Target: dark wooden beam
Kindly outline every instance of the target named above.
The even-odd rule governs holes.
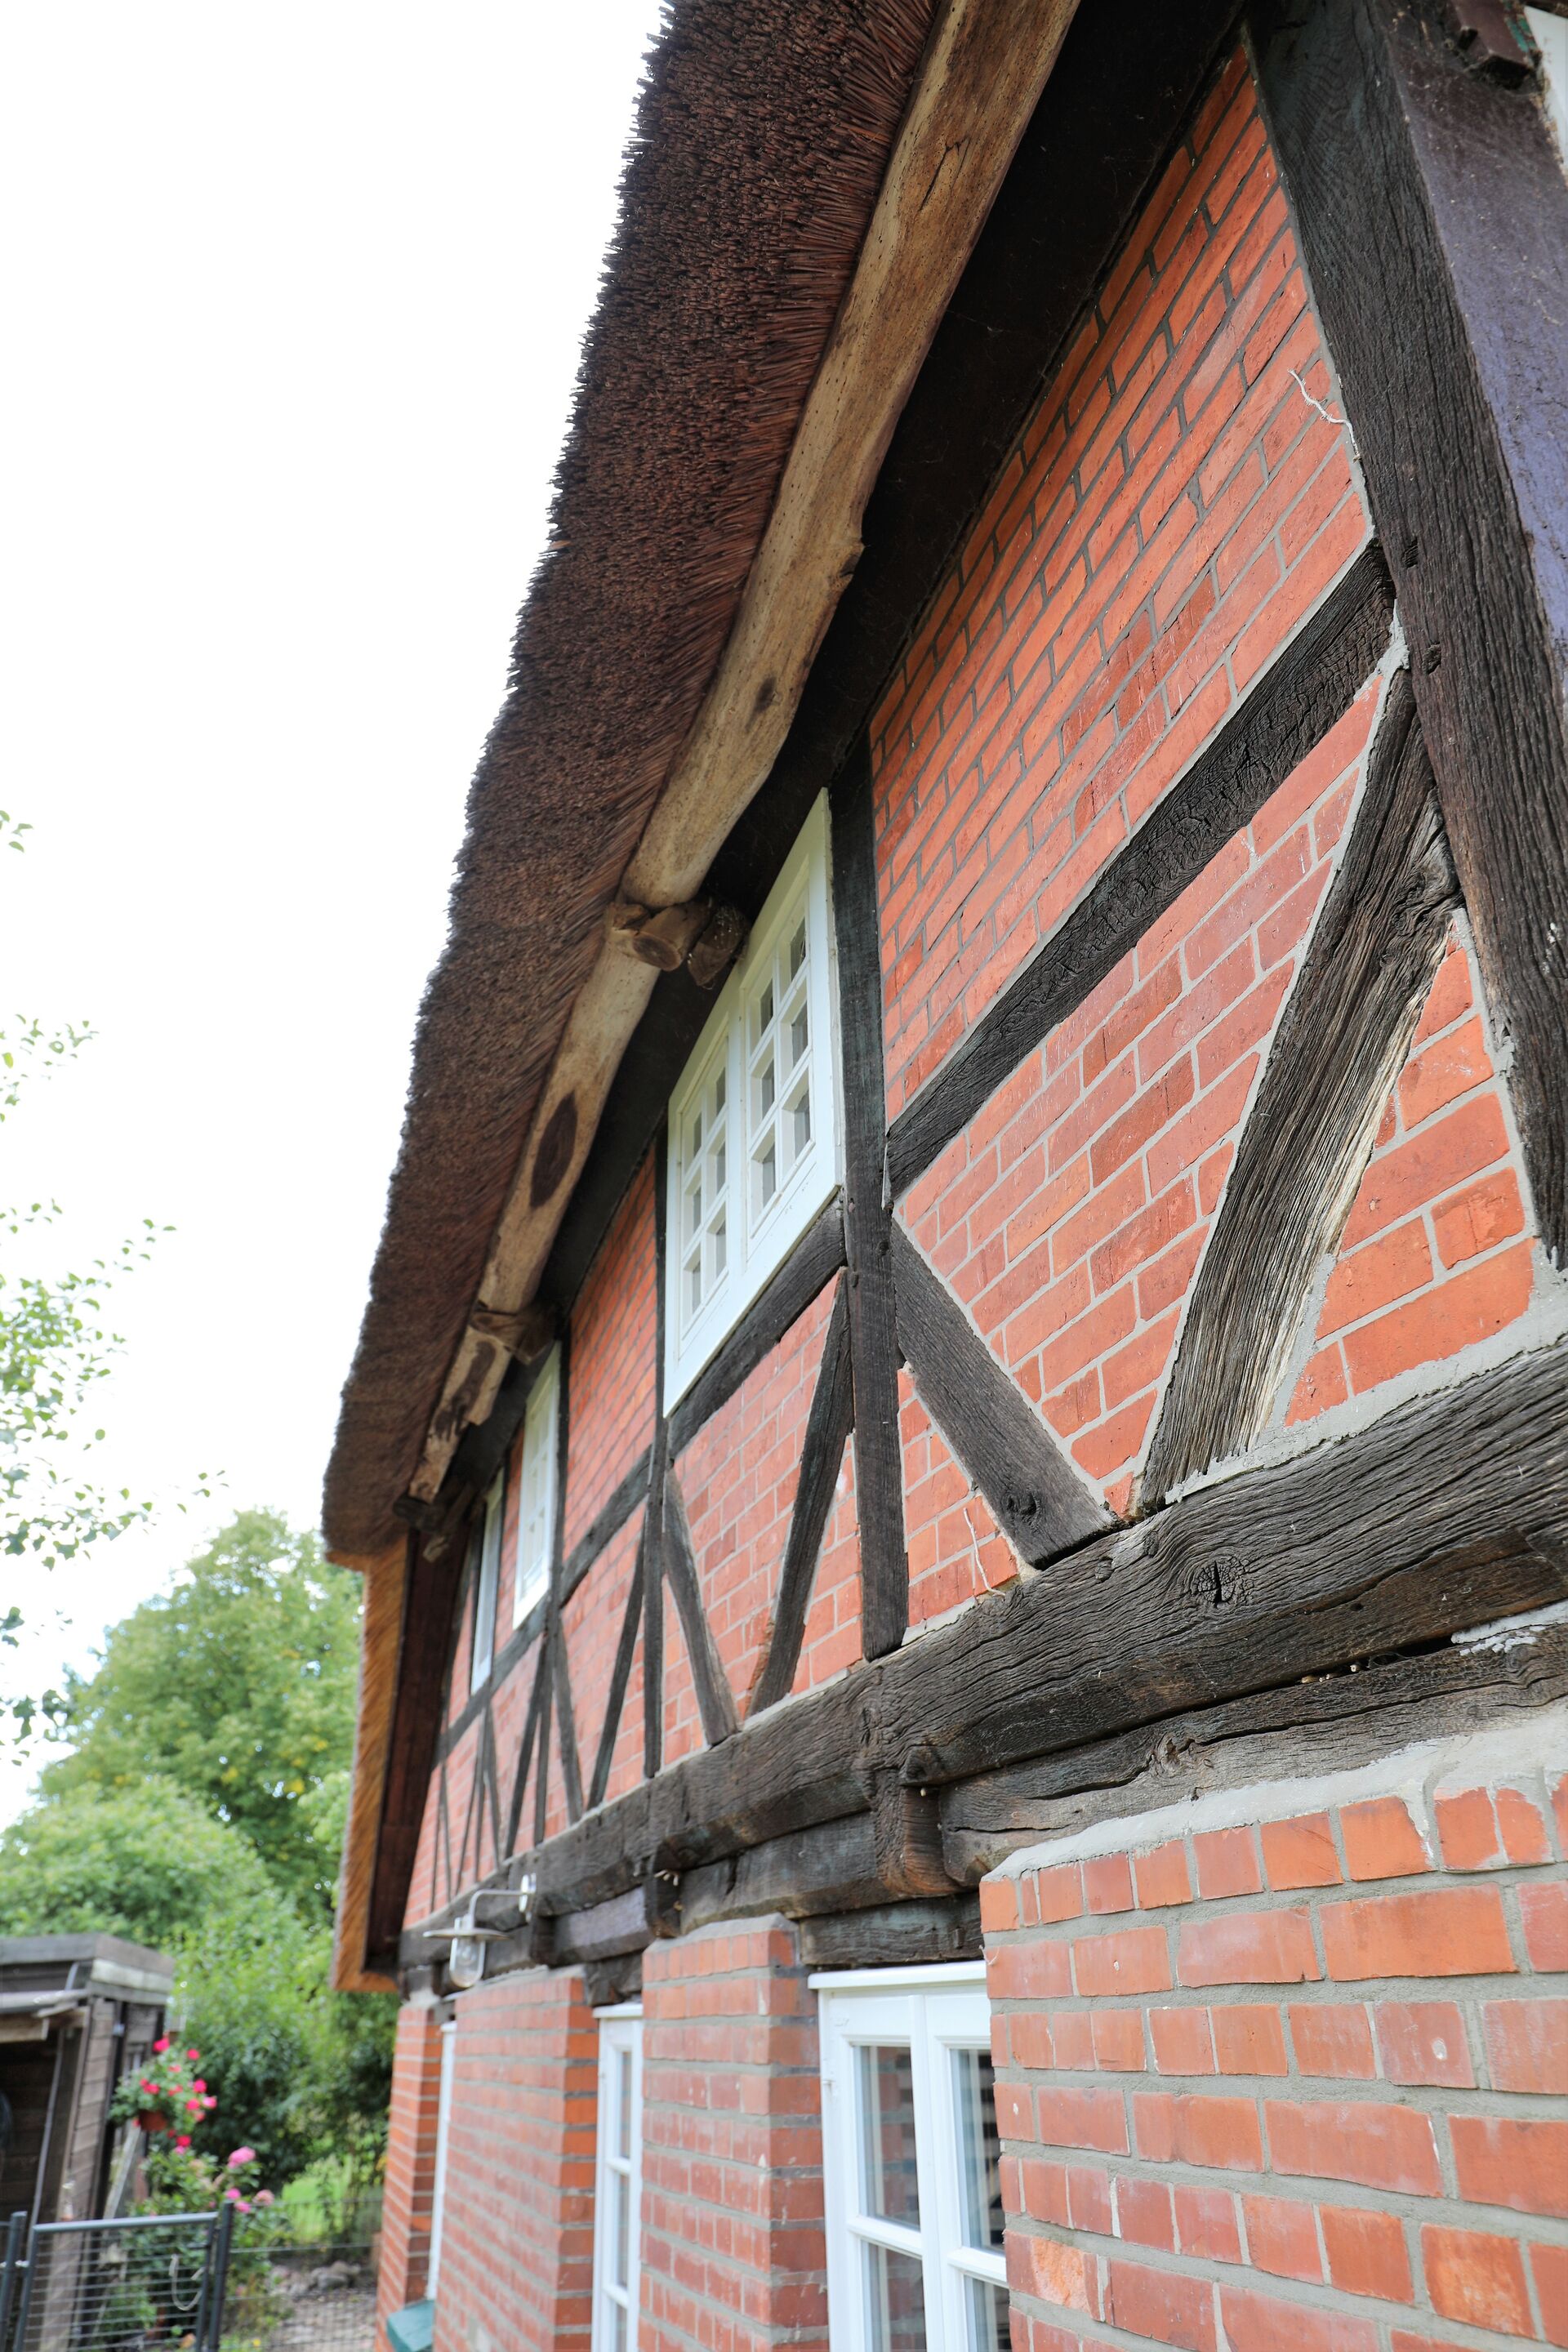
[[[1108,1513],[905,1232],[895,1223],[892,1239],[899,1340],[920,1394],[960,1462],[984,1498],[997,1524],[1024,1559],[1035,1565],[1087,1539],[1111,1523]]]
[[[679,1481],[671,1465],[664,1477],[663,1562],[665,1574],[680,1622],[704,1736],[710,1745],[732,1738],[740,1725],[732,1692],[702,1599],[692,1539]]]
[[[643,1611],[645,1530],[639,1537],[637,1552],[628,1590],[606,1699],[605,1713],[587,1798],[590,1810],[603,1802],[609,1778]]]
[[[669,1452],[677,1458],[702,1427],[774,1349],[845,1263],[844,1219],[840,1196],[835,1193],[669,1414]]]
[[[388,1758],[375,1865],[366,1925],[366,1950],[371,1954],[395,1952],[414,1867],[440,1727],[440,1701],[447,1667],[447,1629],[452,1626],[465,1561],[464,1547],[451,1546],[432,1560],[419,1537],[411,1534],[405,1594],[396,1696],[388,1739]]]
[[[946,1625],[784,1707],[768,1710],[721,1747],[689,1756],[531,1855],[542,1910],[563,1910],[616,1893],[657,1867],[689,1868],[793,1830],[865,1810],[868,1771],[898,1769],[909,1786],[931,1788],[1031,1756],[1058,1752],[1233,1696],[1342,1667],[1568,1597],[1568,1346],[1559,1344],[1398,1407],[1342,1440],[1205,1486],[1142,1523],[1100,1537],[1067,1559],[978,1601]]]
[[[791,1918],[885,1903],[890,1891],[880,1874],[872,1815],[863,1811],[762,1842],[743,1852],[688,1872],[679,1879],[682,1930],[722,1921],[776,1913]]]
[[[845,1240],[854,1412],[857,1503],[861,1567],[862,1650],[868,1659],[897,1649],[908,1626],[908,1567],[904,1531],[902,1454],[899,1427],[899,1360],[891,1252],[891,1205],[883,1190],[886,1134],[880,940],[869,752],[862,739],[836,786],[832,804],[833,897],[837,955],[843,1086]]]
[[[943,1858],[938,1802],[934,1791],[926,1787],[911,1785],[889,1769],[873,1774],[870,1813],[879,1880],[892,1894],[905,1897],[947,1895],[953,1885]]]
[[[1474,69],[1485,57],[1454,40],[1442,0],[1260,0],[1250,15],[1261,83],[1313,290],[1340,377],[1376,525],[1394,568],[1412,651],[1415,695],[1494,1014],[1510,1044],[1510,1079],[1542,1238],[1561,1264],[1568,1254],[1568,184],[1533,81]]]
[[[846,1288],[840,1284],[831,1310],[803,1443],[797,1487],[766,1646],[754,1681],[748,1712],[752,1716],[788,1696],[793,1685],[823,1537],[833,1505],[845,1447],[854,1418]]]
[[[1393,593],[1380,552],[1369,547],[1260,677],[1216,737],[1154,809],[1070,914],[948,1056],[938,1073],[892,1121],[888,1139],[888,1178],[895,1199],[932,1162],[1025,1058],[1089,994],[1347,710],[1385,652],[1393,623]]]
[[[650,1780],[661,1771],[663,1737],[665,1630],[663,1552],[664,1490],[669,1455],[668,1424],[663,1408],[668,1320],[668,1129],[661,1121],[654,1142],[656,1304],[655,1423],[650,1453],[649,1480],[640,1549],[641,1580],[644,1611],[644,1772]]]
[[[1265,1780],[1352,1769],[1416,1743],[1495,1727],[1568,1696],[1568,1625],[1535,1627],[1510,1647],[1444,1645],[1422,1654],[1280,1686],[1164,1719],[1072,1750],[1007,1766],[945,1787],[940,1800],[944,1857],[954,1877],[972,1885],[1019,1846],[1108,1819],[1149,1812],[1205,1792]]]
[[[1145,1507],[1213,1463],[1243,1452],[1265,1428],[1288,1370],[1324,1254],[1334,1250],[1369,1156],[1387,1094],[1405,1059],[1424,1001],[1441,961],[1458,896],[1408,672],[1401,669],[1389,684],[1350,838],[1288,1002],[1240,1138],[1217,1217],[1194,1284],[1141,1486]]]
[[[651,1450],[647,1448],[622,1478],[588,1528],[565,1558],[562,1580],[563,1601],[569,1600],[614,1537],[620,1532],[648,1492]]]
[[[800,1955],[809,1968],[824,1970],[920,1965],[984,1957],[978,1895],[969,1892],[945,1900],[911,1900],[802,1920],[800,1930]]]
[[[517,1759],[511,1795],[509,1805],[505,1853],[508,1858],[517,1850],[525,1788],[542,1716],[547,1687],[544,1644],[541,1644]]]
[[[656,1875],[605,1903],[558,1916],[552,1924],[549,1958],[553,1966],[604,1960],[646,1948],[649,1942],[679,1932],[679,1889],[674,1877]]]

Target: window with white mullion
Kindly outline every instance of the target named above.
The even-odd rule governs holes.
[[[823,2002],[825,2155],[828,2185],[830,2295],[836,2352],[1006,2352],[1007,2317],[997,2138],[989,2042],[989,2011],[983,1990],[963,1978],[919,1989],[879,1990],[874,1971],[849,1980],[826,1979]]]
[[[640,2008],[631,2005],[599,2012],[599,2064],[592,2352],[636,2352],[639,2294],[639,2238],[642,2050]]]
[[[520,1471],[519,1517],[513,1596],[513,1625],[520,1623],[548,1589],[556,1509],[559,1418],[559,1349],[552,1349],[542,1366],[530,1391],[525,1410]]]
[[[680,1278],[685,1316],[694,1319],[721,1286],[729,1269],[729,1040],[723,1037],[696,1087],[694,1098],[685,1114],[679,1149],[682,1246]]]

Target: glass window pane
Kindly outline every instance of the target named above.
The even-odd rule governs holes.
[[[777,1183],[776,1152],[773,1139],[771,1135],[757,1160],[758,1209],[765,1208],[773,1197]]]
[[[627,2339],[627,2313],[625,2305],[614,2304],[613,2307],[613,2334],[615,2352],[626,2352]]]
[[[923,2298],[923,2278],[921,2262],[911,2256],[879,2246],[863,2246],[866,2273],[867,2333],[869,2352],[924,2352],[927,2342]]]
[[[994,2069],[988,2051],[965,2049],[952,2052],[958,2126],[964,2243],[978,2250],[1000,2249],[1005,2242],[999,2166],[1000,2150],[995,2112]]]
[[[965,2281],[969,2352],[1008,2352],[1010,2338],[1007,2291],[1004,2286],[970,2278]]]
[[[797,1157],[804,1152],[810,1141],[811,1129],[810,1096],[808,1089],[801,1094],[791,1108],[791,1129],[793,1150]]]
[[[626,2174],[611,2172],[607,2182],[614,2208],[613,2236],[611,2249],[610,2277],[613,2284],[625,2288],[628,2282],[628,2266],[630,2249],[630,2179]]]
[[[907,2045],[862,2045],[858,2053],[863,2210],[869,2214],[918,2228],[920,2215],[911,2053]]]
[[[616,2153],[623,2158],[629,2158],[631,2155],[632,2061],[630,2051],[619,2049],[615,2053],[617,2081],[617,2118]]]
[[[805,921],[803,918],[796,926],[791,940],[789,953],[789,976],[792,981],[797,975],[805,962],[806,954],[806,930]]]
[[[773,1061],[771,1055],[759,1075],[758,1083],[758,1117],[765,1117],[772,1109],[775,1094],[775,1076]]]
[[[792,1019],[790,1025],[790,1059],[792,1067],[799,1062],[806,1049],[809,1033],[807,1011],[804,1003]]]

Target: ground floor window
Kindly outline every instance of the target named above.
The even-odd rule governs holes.
[[[599,2053],[594,2296],[592,2352],[633,2352],[637,2338],[639,2210],[642,2088],[642,2030],[640,2008],[632,2004],[599,2011]]]
[[[441,2023],[436,2146],[434,2157],[431,2224],[426,2294],[433,2299],[438,2285],[445,2210],[457,2026],[455,2018],[448,2018]]]
[[[830,2311],[834,2352],[1005,2352],[1008,2339],[998,2140],[983,1963],[911,1970],[837,1972],[813,1979],[821,1998],[824,2137]]]

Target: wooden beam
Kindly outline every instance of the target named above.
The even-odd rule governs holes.
[[[603,1802],[609,1778],[643,1611],[644,1558],[647,1533],[639,1535],[637,1552],[628,1590],[606,1699],[605,1715],[587,1797],[590,1810]]]
[[[1326,598],[1260,676],[1241,704],[1037,953],[968,1033],[933,1077],[891,1123],[888,1143],[888,1177],[895,1199],[932,1163],[1030,1052],[1089,994],[1349,709],[1387,649],[1393,621],[1393,590],[1379,550],[1370,546],[1355,559]]]
[[[874,816],[868,746],[862,740],[835,791],[832,804],[833,900],[837,956],[844,1110],[845,1234],[854,1413],[857,1506],[861,1566],[862,1654],[870,1659],[897,1649],[908,1626],[908,1569],[903,1515],[903,1463],[899,1424],[899,1359],[891,1250],[891,1202],[885,1194],[886,1126],[879,918],[876,887]]]
[[[921,1398],[1003,1531],[1024,1560],[1036,1565],[1093,1536],[1111,1523],[1105,1509],[904,1230],[894,1224],[892,1251],[900,1345]]]
[[[1351,834],[1268,1054],[1188,1306],[1173,1369],[1153,1431],[1140,1492],[1146,1506],[1215,1462],[1243,1452],[1264,1430],[1286,1375],[1324,1254],[1334,1251],[1371,1153],[1377,1126],[1443,954],[1458,896],[1407,669],[1389,682]]]
[[[820,1970],[920,1965],[982,1958],[984,1950],[977,1895],[970,1892],[944,1900],[911,1900],[803,1920],[800,1930],[800,1955],[809,1968]]]
[[[641,1579],[644,1612],[644,1775],[650,1780],[661,1769],[663,1736],[665,1629],[663,1552],[664,1491],[668,1462],[668,1428],[664,1411],[664,1385],[668,1322],[668,1240],[667,1224],[668,1135],[662,1122],[655,1142],[655,1246],[656,1297],[655,1425],[650,1454],[649,1484],[640,1546]]]
[[[463,1549],[452,1546],[433,1560],[416,1536],[407,1545],[407,1568],[397,1598],[401,1621],[378,1831],[365,1918],[365,1953],[373,1974],[395,1950],[420,1835],[426,1796],[436,1758],[447,1657],[444,1639],[430,1640],[427,1629],[450,1627],[465,1564]],[[378,1624],[378,1656],[385,1656],[388,1628]]]
[[[764,1841],[739,1853],[688,1872],[679,1879],[682,1931],[725,1920],[777,1913],[791,1918],[885,1903],[890,1891],[880,1874],[874,1824],[869,1812],[859,1812]]]
[[[1077,0],[947,0],[896,144],[858,263],[797,428],[774,504],[715,678],[622,881],[620,898],[653,910],[691,901],[735,821],[765,780],[785,739],[813,660],[859,555],[861,518],[891,434],[1055,60]],[[635,939],[611,928],[570,1014],[487,1259],[479,1298],[490,1314],[513,1314],[532,1298],[623,1052],[646,1005],[657,972],[637,956]],[[509,1360],[499,1342],[469,1328],[455,1353],[410,1490],[420,1498],[436,1495],[464,1426],[487,1415]]]
[[[1485,55],[1455,44],[1440,0],[1259,0],[1251,19],[1261,84],[1319,311],[1337,366],[1377,529],[1394,568],[1420,715],[1494,1015],[1510,1042],[1510,1081],[1542,1239],[1561,1265],[1568,1255],[1568,185],[1534,80],[1474,69]]]
[[[679,1483],[672,1466],[666,1473],[663,1499],[663,1569],[679,1616],[704,1735],[710,1745],[731,1738],[739,1727],[739,1719],[730,1682],[719,1652],[701,1593],[691,1534]]]
[[[825,1530],[835,1498],[844,1450],[854,1420],[846,1287],[840,1283],[830,1315],[803,1443],[796,1491],[769,1631],[753,1682],[748,1712],[752,1716],[788,1696],[795,1679],[809,1601]]]
[[[734,1739],[688,1757],[530,1855],[542,1911],[566,1909],[615,1894],[655,1867],[691,1868],[768,1838],[865,1809],[868,1771],[898,1769],[910,1786],[931,1788],[1026,1758],[1067,1749],[1228,1697],[1346,1666],[1568,1597],[1568,1428],[1563,1411],[1568,1345],[1559,1343],[1394,1409],[1353,1433],[1204,1486],[1142,1523],[1101,1536],[1062,1562],[979,1600],[943,1627],[748,1724]]]
[[[521,1810],[528,1775],[542,1717],[547,1684],[545,1669],[545,1644],[541,1644],[518,1754],[509,1810],[505,1853],[508,1858],[517,1850],[521,1826]]]
[[[552,1923],[550,1942],[550,1961],[554,1966],[600,1961],[643,1949],[652,1941],[679,1932],[679,1889],[674,1877],[656,1875],[605,1903],[558,1916]]]
[[[549,1773],[555,1646],[549,1639],[541,1643],[538,1765],[535,1778],[532,1841],[537,1848],[544,1843],[548,1811]]]
[[[671,1457],[678,1457],[710,1418],[731,1398],[783,1339],[846,1262],[842,1200],[837,1192],[826,1204],[704,1368],[669,1412],[668,1447]]]

